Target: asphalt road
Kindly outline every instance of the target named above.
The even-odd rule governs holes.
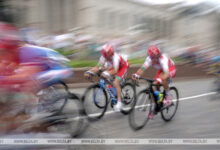
[[[106,114],[103,118],[96,122],[88,123],[86,128],[84,132],[78,138],[220,138],[220,116],[219,118],[220,111],[220,98],[216,98],[216,96],[211,92],[213,79],[195,79],[197,80],[183,81],[178,81],[173,84],[178,88],[180,96],[180,101],[178,109],[176,114],[172,121],[168,122],[164,122],[159,115],[155,116],[154,120],[150,120],[147,124],[142,130],[136,131],[131,129],[128,123],[128,117],[120,113],[112,113]],[[121,146],[115,145],[98,145],[80,145],[76,146],[56,147],[56,149],[63,149],[82,150],[93,149],[99,150],[103,149],[110,150],[117,150],[115,149],[124,150],[132,150],[137,149],[142,150],[144,149],[151,150],[157,149],[166,150],[166,149],[173,150],[197,149],[202,150],[213,149],[220,150],[220,145],[202,146],[203,145],[193,146],[169,145],[170,146],[160,145],[125,145]],[[81,89],[71,89],[73,92],[81,94],[86,90],[83,88]],[[41,148],[39,147],[35,149],[51,149],[49,148]],[[106,111],[112,111],[111,107]]]
[[[160,115],[155,116],[154,120],[149,121],[147,125],[141,130],[137,131],[133,131],[130,127],[128,123],[128,117],[123,115],[120,113],[113,113],[106,115],[100,120],[96,122],[89,124],[89,126],[86,130],[79,138],[220,138],[220,120],[219,116],[220,112],[220,99],[215,97],[215,95],[211,92],[213,79],[198,79],[194,80],[177,82],[173,84],[178,88],[180,96],[180,101],[178,110],[175,116],[171,122],[165,122],[161,119]],[[207,146],[174,146],[155,146],[149,145],[141,146],[134,146],[77,146],[77,148],[82,149],[124,149],[128,150],[139,149],[203,149],[207,149]],[[79,93],[83,93],[84,89],[73,90]],[[212,146],[211,150],[212,149],[219,149],[220,146]],[[112,111],[112,109],[108,109],[108,111]]]

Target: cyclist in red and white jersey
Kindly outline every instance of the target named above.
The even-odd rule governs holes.
[[[85,73],[85,77],[90,77],[91,74],[93,74],[97,73],[101,70],[106,70],[101,75],[110,80],[111,76],[115,76],[115,78],[113,84],[117,91],[117,103],[114,108],[116,112],[117,111],[120,111],[123,105],[121,101],[122,97],[121,96],[121,90],[120,81],[124,78],[127,73],[129,67],[129,63],[127,59],[121,55],[115,52],[115,47],[111,44],[107,44],[103,46],[101,52],[102,56],[100,57],[98,65],[93,68]]]
[[[169,78],[174,78],[176,75],[176,68],[174,62],[166,55],[161,53],[160,48],[155,45],[153,45],[148,48],[148,56],[146,59],[146,60],[142,66],[136,73],[132,75],[132,78],[135,80],[139,78],[143,75],[144,71],[148,69],[151,65],[158,70],[155,79],[158,84],[162,84],[164,87],[166,93],[164,103],[167,107],[168,106],[171,104],[171,97],[169,89]],[[151,113],[151,118],[153,117],[153,113]]]

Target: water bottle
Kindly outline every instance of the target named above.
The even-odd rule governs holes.
[[[163,101],[163,97],[164,97],[163,93],[160,93],[159,96],[159,102],[162,102]]]
[[[157,102],[159,100],[160,100],[159,94],[161,93],[158,91],[154,91],[154,96],[155,94]]]

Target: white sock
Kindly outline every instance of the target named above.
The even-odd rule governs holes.
[[[156,110],[155,109],[155,103],[152,103],[151,110],[152,111]]]

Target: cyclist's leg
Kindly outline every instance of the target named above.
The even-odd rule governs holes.
[[[163,82],[162,78],[160,76],[162,72],[163,74],[163,72],[160,68],[160,71],[159,69],[155,77],[155,79],[157,84],[162,84]],[[157,89],[160,87],[153,87],[155,91],[160,89]]]
[[[176,70],[175,66],[173,66],[169,69],[169,73],[168,74],[163,72],[162,70],[159,70],[156,77],[156,81],[159,83],[163,84],[164,88],[166,92],[167,95],[169,92],[169,80],[170,78],[174,78],[176,75]]]
[[[121,109],[122,105],[121,98],[122,100],[122,94],[121,94],[122,92],[120,83],[121,81],[126,75],[129,67],[129,63],[127,62],[128,63],[124,64],[122,68],[120,68],[117,74],[113,84],[114,84],[115,89],[116,87],[118,98],[117,96],[118,100],[117,98],[118,102],[117,104],[116,107],[115,105],[116,109]]]
[[[162,80],[163,81],[161,77],[160,78],[161,74],[162,73],[164,72],[160,69],[159,71],[158,69],[157,75],[156,73],[155,79],[157,83],[158,84],[162,84]]]
[[[121,101],[122,97],[121,96],[121,87],[120,83],[122,79],[126,76],[129,66],[129,65],[128,61],[124,66],[123,64],[123,67],[119,69],[119,70],[114,81],[114,85],[117,91],[118,99],[118,101]]]
[[[155,81],[156,79],[157,83],[162,84],[165,90],[165,95],[166,93],[165,97],[164,101],[163,101],[166,106],[169,106],[171,103],[171,98],[169,90],[169,79],[172,75],[172,78],[175,74],[175,66],[173,67],[171,67],[169,71],[169,73],[164,73],[163,70],[159,70],[155,78]]]
[[[166,74],[162,77],[164,77],[163,80],[163,85],[165,89],[166,94],[164,102],[166,106],[167,106],[171,105],[172,101],[171,102],[172,98],[172,97],[169,90],[169,80],[170,78],[174,78],[176,75],[176,70],[175,66],[172,66],[169,70],[169,74],[168,75]]]
[[[173,66],[169,69],[170,78],[174,78],[176,75],[176,68],[177,67]]]

